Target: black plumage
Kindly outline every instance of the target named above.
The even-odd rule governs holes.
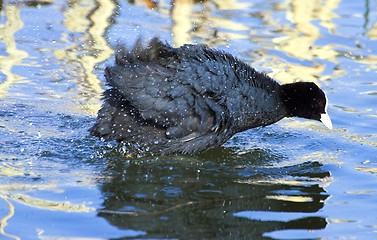
[[[303,82],[281,85],[266,75],[259,72],[227,53],[209,48],[204,45],[184,45],[179,48],[174,48],[154,38],[144,47],[139,39],[134,48],[129,50],[124,46],[118,46],[115,57],[116,62],[114,66],[106,67],[105,74],[110,88],[104,92],[104,103],[98,114],[97,121],[91,129],[91,135],[100,137],[106,140],[124,141],[135,145],[144,151],[156,154],[191,153],[221,145],[237,132],[274,123],[285,117],[295,116],[318,120],[326,116],[327,100],[325,94],[314,83]],[[325,117],[329,127],[329,121],[329,117]]]

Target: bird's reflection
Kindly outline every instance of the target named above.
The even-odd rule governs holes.
[[[115,154],[107,157],[108,161],[108,169],[103,172],[104,178],[101,188],[104,197],[103,208],[99,210],[98,215],[106,219],[113,225],[123,229],[131,229],[145,231],[148,237],[176,237],[183,236],[195,239],[225,236],[240,237],[247,237],[251,239],[260,239],[266,232],[290,229],[323,229],[326,225],[325,217],[318,213],[328,196],[320,183],[330,176],[329,172],[323,169],[322,165],[316,162],[308,162],[297,165],[285,167],[275,167],[271,166],[259,167],[251,166],[254,162],[263,163],[262,157],[269,162],[277,156],[271,156],[269,152],[251,152],[240,156],[228,148],[216,148],[211,152],[192,157],[188,156],[125,160]],[[282,220],[278,218],[263,219],[263,215],[273,213],[298,213],[298,216]],[[256,213],[260,215],[252,218],[247,213]]]

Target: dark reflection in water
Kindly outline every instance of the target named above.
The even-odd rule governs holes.
[[[101,190],[105,198],[103,206],[98,215],[105,218],[113,225],[123,229],[141,230],[147,233],[147,237],[186,237],[191,239],[222,237],[261,239],[265,233],[278,230],[291,229],[322,229],[326,227],[325,217],[318,213],[328,196],[319,183],[330,176],[329,172],[323,169],[322,165],[316,162],[308,162],[293,166],[281,167],[261,167],[249,166],[257,162],[262,163],[270,153],[261,151],[251,152],[241,157],[227,148],[218,148],[211,152],[193,157],[177,157],[124,161],[115,156],[109,157],[108,169],[102,174],[108,178],[101,186]],[[269,213],[278,213],[289,214],[283,220],[273,217],[266,220],[261,218]],[[249,216],[254,212],[258,212],[255,219]],[[290,213],[299,213],[289,220]],[[273,160],[277,156],[270,156]],[[218,153],[212,157],[207,156]]]

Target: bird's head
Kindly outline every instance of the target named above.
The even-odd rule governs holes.
[[[280,97],[283,102],[287,112],[288,117],[299,117],[309,119],[317,120],[322,122],[327,128],[332,129],[332,123],[330,118],[327,112],[328,100],[325,94],[315,83],[309,82],[298,82],[294,83],[281,85]]]

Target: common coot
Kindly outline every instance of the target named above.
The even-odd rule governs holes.
[[[95,125],[90,129],[91,135],[110,140],[122,141],[136,146],[143,151],[161,155],[179,153],[188,154],[208,149],[223,144],[236,133],[252,128],[270,125],[286,117],[298,117],[322,121],[328,128],[332,128],[331,121],[327,113],[327,99],[323,91],[315,84],[311,82],[299,82],[281,85],[266,75],[258,72],[245,63],[225,52],[212,49],[204,45],[196,45],[186,44],[176,49],[154,37],[145,47],[140,38],[132,49],[128,49],[124,46],[118,46],[115,55],[115,65],[105,68],[105,76],[110,87],[104,93],[104,102],[102,107],[99,111]]]

